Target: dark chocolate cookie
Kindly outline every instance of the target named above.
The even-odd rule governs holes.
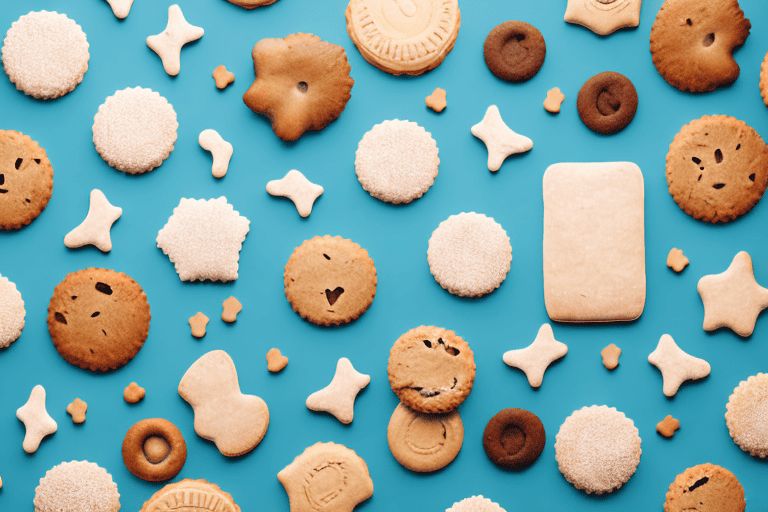
[[[524,82],[535,76],[542,66],[546,55],[546,44],[540,31],[530,24],[520,21],[508,21],[495,27],[486,38],[484,45],[484,54],[486,65],[493,74],[502,79],[514,82]]]
[[[483,445],[488,458],[497,465],[508,469],[519,470],[529,467],[540,455],[545,447],[546,437],[543,425],[536,415],[526,410],[514,408],[508,408],[499,412],[488,422],[483,435]]]
[[[603,72],[592,77],[583,85],[578,94],[577,101],[577,107],[580,118],[587,127],[596,132],[604,134],[614,134],[625,128],[633,119],[637,109],[638,101],[637,92],[631,81],[621,74],[614,72]]]

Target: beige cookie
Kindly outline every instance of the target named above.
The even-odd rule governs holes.
[[[603,363],[606,369],[611,370],[615,369],[619,363],[619,357],[621,354],[621,349],[614,344],[610,344],[604,348],[601,352]]]
[[[678,273],[682,271],[689,263],[689,259],[684,255],[682,249],[672,248],[669,253],[667,259],[667,266],[673,270]]]
[[[709,463],[705,463],[687,469],[676,477],[670,486],[664,505],[664,512],[744,512],[746,506],[743,487],[733,473],[722,467]]]
[[[741,381],[729,398],[726,408],[725,419],[730,434],[735,443],[750,455],[765,458],[768,454],[768,432],[765,427],[766,423],[766,408],[768,404],[768,374],[758,373],[757,375],[751,376],[745,381]]]
[[[405,467],[416,472],[429,472],[436,471],[450,464],[458,454],[463,444],[464,432],[463,423],[457,410],[446,414],[426,414],[417,412],[400,403],[396,408],[390,419],[387,431],[387,438],[390,449],[396,460]]]
[[[629,27],[638,27],[640,20],[641,0],[569,0],[564,18],[565,22],[582,25],[597,34],[604,36],[610,34],[619,29]]]
[[[330,413],[345,425],[353,421],[355,399],[360,390],[366,387],[370,381],[370,376],[356,371],[349,360],[344,357],[338,360],[335,374],[330,384],[326,387],[310,395],[306,401],[306,405],[310,410]]]
[[[241,512],[240,508],[234,501],[230,494],[222,490],[216,485],[203,480],[182,479],[181,481],[166,485],[150,497],[144,504],[139,512]]]

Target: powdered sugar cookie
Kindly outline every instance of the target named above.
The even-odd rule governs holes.
[[[726,408],[725,419],[730,434],[736,444],[751,455],[765,458],[768,454],[768,432],[765,427],[768,417],[768,374],[759,373],[739,383],[729,398]]]
[[[26,313],[21,293],[17,290],[16,285],[5,277],[0,276],[0,348],[5,348],[18,339],[25,325],[25,317]]]
[[[57,430],[57,424],[47,412],[45,404],[46,398],[46,392],[42,385],[37,385],[32,389],[28,401],[16,411],[16,416],[25,426],[26,433],[22,446],[25,452],[30,454],[36,452],[43,438],[56,432]]]
[[[46,473],[35,490],[34,504],[35,512],[81,512],[85,511],[116,512],[120,509],[119,495],[117,485],[113,482],[112,477],[105,469],[92,462],[84,461],[61,462]]]
[[[506,510],[501,507],[496,503],[480,495],[476,495],[462,500],[453,504],[454,505],[444,512],[506,512]]]
[[[165,30],[159,34],[147,37],[146,42],[147,46],[160,56],[163,64],[164,69],[168,75],[174,76],[178,75],[180,68],[180,56],[181,48],[186,44],[201,38],[204,34],[204,30],[187,22],[179,6],[175,4],[169,7],[168,12],[168,22]]]
[[[221,178],[225,176],[228,170],[229,163],[233,153],[233,148],[232,144],[224,140],[217,131],[210,129],[206,129],[201,132],[198,139],[200,146],[205,150],[211,152],[213,158],[212,171],[213,176],[217,178]]]

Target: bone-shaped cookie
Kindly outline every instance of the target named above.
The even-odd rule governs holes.
[[[227,173],[229,164],[233,153],[233,146],[222,138],[218,132],[212,129],[206,129],[201,132],[198,140],[201,147],[206,150],[212,153],[213,160],[212,171],[213,176],[217,178],[222,178]]]

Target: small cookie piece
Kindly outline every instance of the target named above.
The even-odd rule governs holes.
[[[430,133],[414,122],[394,119],[376,125],[364,135],[358,145],[355,162],[355,172],[362,187],[377,199],[395,204],[408,203],[422,196],[432,185],[437,174],[440,161],[437,145]]]
[[[479,297],[493,292],[506,278],[511,266],[512,248],[506,232],[493,218],[473,212],[464,212],[450,217],[441,223],[433,233],[429,241],[427,255],[430,271],[438,283],[450,293],[464,297]]]
[[[389,0],[350,0],[345,13],[348,34],[364,59],[381,70],[394,75],[408,74],[419,75],[439,66],[454,46],[460,26],[460,12],[457,0],[414,0],[393,2]]]
[[[729,116],[716,115],[702,117],[682,127],[671,143],[666,159],[666,175],[670,194],[681,209],[694,218],[711,223],[728,222],[737,218],[751,210],[760,200],[768,185],[768,148],[759,134],[744,122]]]
[[[328,412],[344,424],[350,424],[353,420],[355,399],[358,393],[370,383],[370,376],[357,372],[347,358],[343,357],[337,361],[336,371],[331,383],[327,387],[312,394],[307,398],[306,403],[307,408],[314,411]]]
[[[638,104],[637,92],[631,81],[625,76],[615,72],[607,71],[594,76],[584,83],[577,96],[577,107],[580,118],[587,127],[596,132],[607,135],[614,134],[624,129],[634,118]]]
[[[658,13],[650,32],[650,48],[654,65],[663,78],[671,85],[683,91],[689,90],[694,93],[711,91],[718,87],[730,84],[738,78],[740,69],[733,57],[734,49],[744,44],[750,32],[751,24],[739,6],[738,0],[720,0],[713,2],[698,0],[666,0]]]
[[[501,507],[496,503],[480,495],[467,498],[453,504],[454,505],[445,511],[447,512],[506,512],[506,510]]]
[[[203,479],[194,480],[190,479],[184,479],[178,482],[168,484],[152,495],[144,504],[140,512],[170,512],[179,511],[179,507],[183,506],[183,510],[193,512],[241,512],[240,508],[234,501],[231,495],[220,489],[217,485],[210,483]]]
[[[144,398],[146,393],[144,388],[140,386],[135,382],[131,382],[124,390],[123,396],[125,401],[132,404],[136,403],[140,401]]]
[[[519,21],[507,21],[495,27],[489,34],[484,43],[484,56],[487,67],[496,77],[513,82],[524,82],[536,75],[544,63],[546,52],[546,44],[540,31],[535,27],[525,22]]]
[[[751,376],[745,381],[741,381],[729,398],[726,408],[725,419],[730,434],[735,443],[743,450],[754,456],[765,458],[768,454],[768,434],[765,429],[766,421],[766,404],[768,404],[768,374],[758,373],[757,375]]]
[[[541,454],[546,444],[546,437],[544,427],[537,415],[526,410],[513,408],[508,408],[497,413],[486,425],[483,436],[483,446],[488,457],[496,465],[505,468],[515,470],[522,470],[533,464]]]
[[[276,348],[272,348],[266,353],[266,358],[269,371],[275,373],[282,371],[286,366],[290,360],[288,358],[282,355],[280,350]]]
[[[619,363],[619,357],[622,353],[621,349],[614,344],[610,344],[604,348],[601,352],[602,360],[604,365],[606,369],[611,370],[615,369]]]
[[[212,173],[215,178],[221,178],[225,176],[228,170],[229,163],[233,153],[233,146],[222,138],[216,130],[206,129],[201,132],[198,139],[200,146],[205,150],[211,152],[213,158]]]
[[[26,431],[25,437],[22,445],[25,452],[30,454],[35,452],[38,448],[43,438],[57,431],[57,424],[50,416],[47,412],[45,406],[46,392],[42,385],[36,385],[33,389],[27,402],[16,411],[17,418],[24,423]]]
[[[761,66],[760,80],[759,84],[761,95],[766,106],[768,106],[768,51]]]
[[[562,102],[564,101],[565,97],[557,86],[555,88],[548,90],[545,100],[543,104],[544,109],[551,113],[555,114],[560,112]]]
[[[551,326],[547,324],[542,324],[533,343],[524,349],[511,350],[503,353],[503,361],[508,365],[522,370],[525,374],[531,387],[536,388],[541,385],[545,371],[552,362],[565,356],[569,348],[563,343],[555,340]]]
[[[666,397],[674,396],[683,382],[687,380],[696,380],[708,376],[711,370],[709,363],[702,359],[691,356],[678,347],[670,335],[664,334],[660,339],[656,348],[648,357],[648,361],[661,371],[663,379],[663,391]]]
[[[168,13],[168,21],[165,30],[159,34],[147,37],[146,42],[147,46],[160,56],[164,69],[168,75],[173,76],[179,75],[180,67],[180,56],[181,48],[186,44],[201,38],[204,34],[204,30],[187,22],[179,6],[176,4],[169,6]]]
[[[45,150],[35,141],[28,136],[12,130],[0,130],[0,231],[18,229],[27,225],[37,218],[46,207],[52,195],[54,172]]]
[[[71,415],[74,424],[80,424],[84,422],[86,418],[87,403],[78,398],[77,398],[66,407],[66,412]]]
[[[351,96],[354,81],[349,75],[351,69],[343,47],[323,41],[315,35],[299,33],[290,35],[282,39],[263,39],[254,46],[252,53],[254,64],[255,80],[243,96],[244,103],[254,112],[266,115],[270,119],[274,133],[284,141],[296,141],[306,130],[320,130],[339,117]]]
[[[640,13],[642,0],[569,0],[564,17],[564,21],[584,26],[595,33],[603,36],[608,35],[619,29],[629,27],[638,27],[640,20]]]
[[[746,505],[743,487],[733,473],[722,467],[709,463],[705,463],[687,469],[676,477],[669,488],[664,505],[664,512],[685,512],[693,510],[700,512],[744,512]]]
[[[246,9],[253,9],[257,7],[269,5],[277,1],[278,0],[226,0],[231,3],[239,6]]]
[[[343,445],[330,442],[316,444],[309,447],[276,475],[278,479],[285,489],[289,499],[291,512],[314,512],[320,510],[332,510],[336,512],[352,512],[356,505],[371,497],[373,493],[373,484],[365,461],[352,450]]]
[[[151,316],[147,298],[140,285],[126,274],[107,269],[90,268],[69,274],[57,285],[49,302],[47,322],[51,339],[60,355],[71,364],[87,370],[104,372],[122,367],[138,353],[148,336]]]
[[[221,303],[223,308],[221,318],[224,322],[231,323],[235,322],[237,318],[238,313],[242,310],[242,304],[233,296],[231,296]]]
[[[213,70],[212,76],[215,81],[217,89],[225,89],[229,85],[233,83],[235,79],[235,75],[229,71],[227,69],[224,65],[219,65]]]
[[[667,438],[671,438],[678,429],[679,429],[680,425],[679,421],[670,415],[667,415],[663,420],[657,423],[656,428],[657,432],[661,435]]]
[[[472,389],[476,370],[473,353],[466,341],[453,331],[433,326],[420,326],[405,333],[396,340],[391,349],[388,364],[388,374],[391,387],[400,400],[408,407],[422,413],[446,413],[455,410],[466,398]]]
[[[368,252],[356,243],[338,236],[317,236],[304,242],[294,250],[286,265],[284,275],[285,294],[293,309],[303,318],[318,325],[338,325],[355,320],[366,311],[371,304],[376,294],[377,276],[373,260],[369,257]]]
[[[667,266],[672,269],[678,273],[682,271],[689,263],[689,259],[685,257],[682,250],[676,248],[672,248],[668,255],[667,262]]]
[[[438,113],[442,112],[447,106],[447,100],[446,102],[447,93],[444,89],[437,87],[425,100],[426,106]]]
[[[290,170],[281,180],[273,180],[267,183],[266,190],[270,195],[289,198],[294,204],[300,216],[305,218],[310,215],[315,201],[324,191],[323,187],[311,182],[300,172],[296,170]]]
[[[436,471],[450,464],[458,454],[463,444],[464,432],[463,423],[457,410],[446,414],[427,414],[416,412],[401,403],[395,409],[389,421],[387,432],[387,438],[390,450],[397,461],[406,468],[416,472],[431,472]]]
[[[121,217],[122,208],[111,205],[104,194],[99,189],[92,189],[90,196],[90,204],[88,214],[83,222],[64,237],[64,244],[69,248],[76,248],[88,245],[93,245],[103,252],[110,252],[112,247],[110,232],[113,223]]]
[[[25,325],[25,319],[26,313],[23,300],[21,294],[17,289],[15,284],[8,280],[6,277],[0,276],[0,349],[6,348],[19,338]]]
[[[193,337],[200,338],[204,337],[206,333],[206,327],[210,319],[200,311],[193,316],[189,318],[189,323],[191,330],[191,334]]]
[[[125,435],[122,446],[122,458],[127,469],[137,477],[150,482],[157,482],[172,479],[180,472],[186,460],[187,448],[183,436],[177,427],[169,421],[161,418],[152,418],[139,421],[130,428]]]
[[[497,171],[508,156],[529,151],[533,146],[532,140],[511,130],[504,122],[496,105],[490,105],[487,110],[482,121],[471,128],[471,133],[485,143],[488,153],[488,169],[493,172]]]
[[[34,506],[35,512],[81,512],[85,511],[116,512],[120,510],[120,495],[111,475],[103,468],[94,463],[86,461],[71,461],[62,463],[48,470],[35,489]]]
[[[130,9],[134,0],[106,0],[110,6],[114,14],[118,19],[122,19],[126,18],[130,11]]]

